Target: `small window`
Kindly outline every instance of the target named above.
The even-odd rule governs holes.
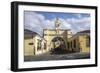
[[[33,43],[29,43],[29,45],[33,45]]]

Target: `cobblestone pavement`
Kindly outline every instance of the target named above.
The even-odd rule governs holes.
[[[45,53],[45,54],[34,56],[26,56],[24,57],[24,61],[27,61],[25,62],[30,61],[42,61],[55,60],[67,60],[80,59],[85,59],[90,58],[90,54],[88,53],[78,53],[64,54],[55,54]]]

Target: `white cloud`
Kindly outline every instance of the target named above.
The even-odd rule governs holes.
[[[90,23],[91,25],[90,18],[91,17],[83,17],[82,19],[82,17],[79,19],[73,18],[67,19],[67,21],[70,25],[71,23],[71,28],[74,33],[79,32],[77,31],[88,30],[90,29]]]
[[[65,29],[71,29],[71,24],[70,24],[64,19],[60,18],[60,19],[62,23],[60,27],[60,28]]]
[[[24,23],[25,29],[28,29],[38,33],[38,34],[42,35],[43,29],[42,31],[42,26],[39,26],[43,23],[41,22],[45,20],[44,16],[41,15],[34,12],[25,12],[25,25]]]
[[[28,29],[38,33],[38,34],[42,35],[43,33],[43,29],[54,29],[55,27],[55,21],[56,19],[55,18],[51,20],[44,19],[46,18],[41,14],[40,14],[33,12],[25,12],[25,25],[24,25],[26,30],[27,29]],[[61,24],[60,28],[65,29],[69,29],[70,28],[70,24],[66,22],[67,21],[61,18],[60,19],[62,22],[62,26]]]
[[[55,27],[55,22],[56,18],[55,18],[51,20],[46,19],[45,16],[44,16],[41,14],[34,12],[30,11],[32,12],[27,11],[29,12],[25,12],[25,25],[24,23],[25,29],[33,30],[32,31],[36,32],[41,35],[43,34],[43,29],[54,29]],[[79,18],[78,19],[76,18],[69,18],[67,19],[59,18],[62,22],[62,23],[60,27],[62,29],[71,29],[73,33],[74,32],[75,33],[82,30],[89,29],[90,29],[90,17],[83,17],[79,15],[78,14]]]

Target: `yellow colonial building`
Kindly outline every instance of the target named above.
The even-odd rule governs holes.
[[[24,56],[30,56],[42,54],[46,52],[46,45],[45,41],[41,36],[34,32],[26,29],[24,31]],[[43,41],[43,48],[41,45]]]
[[[90,53],[90,31],[88,30],[82,31],[77,33],[73,35],[72,36],[72,32],[68,29],[68,30],[61,29],[59,30],[59,34],[58,36],[55,29],[44,29],[43,34],[43,36],[42,37],[36,33],[29,30],[24,30],[24,56],[30,56],[39,55],[50,51],[56,48],[58,48],[62,49],[67,53]]]
[[[72,52],[79,52],[86,53],[90,53],[90,30],[84,30],[86,31],[82,31],[77,33],[70,38],[69,39],[67,45],[68,43],[68,49]]]

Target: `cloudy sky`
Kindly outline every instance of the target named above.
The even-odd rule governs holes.
[[[72,29],[70,30],[74,33],[84,30],[89,30],[90,28],[90,23],[91,25],[90,20],[90,14],[84,13],[85,14],[81,13],[68,13],[54,12],[45,12],[31,11],[24,11],[24,29],[28,29],[37,33],[41,35],[43,34],[43,29],[54,29],[55,27],[55,22],[56,18],[59,18],[62,23],[60,27],[62,29]]]

